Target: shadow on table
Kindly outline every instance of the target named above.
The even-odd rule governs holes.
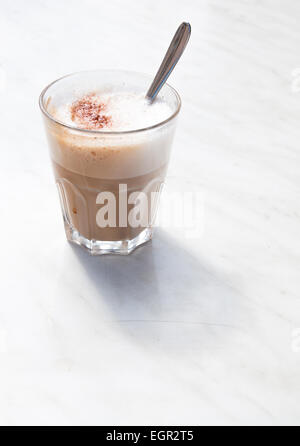
[[[241,323],[249,315],[238,292],[228,284],[231,278],[223,279],[195,256],[180,246],[161,230],[157,230],[153,241],[139,248],[128,256],[104,256],[92,257],[80,248],[72,245],[73,250],[92,283],[101,300],[108,308],[110,316],[109,323],[116,324],[129,335],[133,336],[139,342],[156,342],[169,350],[173,348],[186,351],[189,347],[193,350],[205,342],[214,342],[217,335],[219,348],[221,338],[224,343],[224,334],[242,330]]]

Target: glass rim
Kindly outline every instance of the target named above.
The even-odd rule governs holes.
[[[176,109],[168,118],[153,125],[147,127],[130,130],[120,131],[106,131],[94,129],[86,129],[71,125],[65,123],[57,119],[50,114],[46,109],[44,105],[44,98],[46,93],[53,85],[66,78],[79,74],[95,72],[99,71],[104,72],[110,71],[128,73],[149,76],[144,73],[126,70],[110,69],[98,69],[94,70],[86,70],[74,72],[63,76],[53,81],[46,86],[42,91],[39,97],[39,106],[42,113],[49,119],[55,123],[60,125],[71,130],[85,133],[89,134],[106,135],[121,135],[137,133],[148,131],[156,128],[161,127],[169,122],[175,118],[178,114],[181,108],[181,99],[179,94],[176,89],[166,82],[165,84],[173,93],[177,100],[177,105]]]

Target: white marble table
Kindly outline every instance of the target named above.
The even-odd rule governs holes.
[[[2,0],[0,17],[1,186],[0,424],[298,424],[300,420],[300,210],[300,124],[300,3],[293,0],[212,0],[175,2],[171,1],[41,1]],[[169,173],[169,186],[197,189],[204,198],[204,227],[201,237],[186,238],[180,229],[158,227],[154,241],[127,257],[92,257],[66,243],[37,100],[40,90],[53,79],[73,71],[100,68],[121,68],[154,73],[173,33],[181,20],[190,20],[193,30],[190,45],[170,81],[181,93],[183,105]]]

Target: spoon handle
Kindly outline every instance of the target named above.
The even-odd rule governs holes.
[[[191,34],[191,27],[189,23],[183,22],[179,27],[176,32],[172,40],[164,58],[154,79],[146,95],[146,97],[152,102],[156,97],[158,93],[168,78],[181,56],[187,44]]]

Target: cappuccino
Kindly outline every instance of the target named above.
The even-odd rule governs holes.
[[[172,116],[173,110],[169,95],[163,96],[150,105],[144,97],[144,91],[137,91],[134,85],[120,82],[100,86],[77,83],[73,88],[60,89],[58,94],[51,95],[51,85],[44,103],[47,118],[46,125],[51,157],[56,181],[59,191],[67,238],[86,247],[93,255],[109,252],[128,253],[137,246],[151,238],[154,219],[159,195],[166,173],[175,125]]]

